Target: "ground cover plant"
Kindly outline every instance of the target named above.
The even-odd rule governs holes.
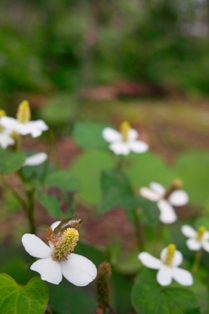
[[[31,114],[29,102],[24,99],[17,108],[16,118],[8,116],[4,110],[0,110],[0,163],[2,206],[16,207],[23,212],[25,218],[20,224],[15,236],[15,245],[4,239],[1,246],[0,277],[0,312],[5,313],[102,313],[172,313],[208,313],[209,230],[208,207],[208,179],[209,155],[207,151],[200,151],[185,153],[168,166],[162,158],[151,150],[148,143],[128,121],[121,121],[116,125],[87,121],[75,121],[72,138],[81,150],[79,155],[72,163],[67,155],[67,165],[64,169],[58,165],[56,157],[56,143],[50,132],[50,128],[46,122],[41,119],[35,120]],[[107,227],[100,228],[104,238],[109,237],[109,244],[102,247],[83,241],[85,224],[85,217],[88,223],[88,216],[93,216],[93,225],[98,224],[100,219],[105,226],[108,214],[116,210],[118,218],[110,232]],[[118,228],[120,238],[125,237],[124,231],[127,223],[121,223],[121,212],[125,213],[128,224],[133,225],[131,237],[125,246],[115,237],[114,229]],[[38,151],[34,150],[41,136],[45,136],[46,144]],[[34,143],[29,151],[24,146],[28,137]],[[90,235],[94,233],[91,223],[88,227]],[[10,218],[16,213],[10,211]]]

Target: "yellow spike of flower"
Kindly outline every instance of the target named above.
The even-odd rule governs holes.
[[[172,266],[173,265],[174,255],[175,257],[176,246],[173,244],[169,244],[171,245],[168,245],[166,254],[163,263],[164,261],[164,264],[168,266]]]
[[[122,135],[122,141],[127,142],[128,138],[128,133],[131,127],[129,122],[125,121],[121,123],[120,128],[120,132]]]
[[[65,261],[70,253],[74,251],[75,246],[76,246],[79,239],[79,235],[78,231],[74,228],[69,228],[65,230],[60,238],[56,244],[56,245],[53,250],[52,259],[56,261]]]
[[[203,226],[202,226],[198,228],[196,239],[199,241],[201,241],[205,231],[206,231],[206,228]]]
[[[2,109],[0,109],[0,118],[4,116],[6,116],[6,112]]]
[[[21,102],[18,108],[17,114],[16,117],[17,115],[17,120],[22,123],[26,123],[30,121],[31,115],[29,103],[29,102],[25,100]]]

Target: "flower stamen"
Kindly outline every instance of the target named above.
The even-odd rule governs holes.
[[[31,117],[31,115],[29,103],[29,102],[25,100],[21,102],[18,108],[17,114],[16,117],[17,115],[17,120],[20,122],[25,124],[26,123],[30,121]]]
[[[128,134],[131,127],[129,122],[125,121],[121,123],[120,128],[120,132],[122,136],[122,140],[123,142],[127,142],[128,140]]]
[[[174,255],[175,257],[176,246],[174,244],[170,244],[169,246],[168,244],[167,250],[163,263],[168,266],[172,267],[173,265]]]
[[[76,246],[79,239],[79,235],[78,231],[74,228],[67,228],[63,233],[57,242],[53,249],[52,255],[52,259],[56,261],[63,261],[67,260],[67,256],[71,254],[70,253],[74,251],[75,246]]]
[[[207,229],[203,226],[202,226],[198,228],[196,239],[197,241],[201,241],[204,234],[206,230]]]
[[[6,116],[6,112],[2,109],[0,109],[0,118],[4,116]]]

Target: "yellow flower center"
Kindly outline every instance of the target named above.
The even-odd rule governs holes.
[[[74,228],[67,228],[63,233],[59,240],[57,242],[54,248],[53,249],[52,255],[52,259],[56,261],[63,261],[67,260],[67,256],[71,254],[70,253],[74,251],[75,246],[76,246],[79,239],[79,235],[78,231]]]
[[[180,189],[183,185],[183,181],[180,179],[177,179],[173,180],[173,181],[169,187],[166,191],[163,197],[164,199],[168,199],[168,198],[171,194],[173,192],[176,190]]]
[[[0,109],[0,118],[4,116],[6,116],[6,112],[4,110]]]
[[[30,121],[31,115],[29,103],[29,102],[25,100],[21,102],[18,108],[17,114],[16,117],[17,115],[17,120],[22,123],[28,123],[26,122]]]
[[[171,267],[172,265],[173,267],[173,262],[175,254],[176,248],[177,247],[173,244],[169,244],[171,245],[168,245],[167,250],[163,263],[166,265]]]
[[[197,241],[201,241],[204,234],[206,230],[207,229],[203,226],[202,226],[198,228],[197,235],[196,237]]]
[[[120,128],[120,132],[122,136],[122,140],[123,142],[127,142],[128,140],[128,134],[131,127],[129,123],[130,122],[125,121],[121,123]]]

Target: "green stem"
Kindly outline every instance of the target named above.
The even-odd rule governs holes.
[[[194,263],[192,269],[192,273],[196,273],[199,267],[201,258],[203,253],[203,250],[198,251],[196,252],[195,257]]]
[[[116,165],[116,169],[121,170],[122,170],[123,166],[124,166],[125,156],[123,155],[119,155],[117,159]]]
[[[140,223],[138,213],[136,209],[133,209],[132,211],[133,215],[133,219],[135,231],[136,241],[137,241],[137,245],[140,251],[143,251],[145,249],[144,240],[145,240],[144,237],[144,231],[142,225]]]
[[[27,191],[28,201],[28,219],[30,226],[30,230],[32,234],[35,234],[36,233],[36,229],[34,221],[34,201],[35,193],[35,189],[30,189],[32,190]]]

